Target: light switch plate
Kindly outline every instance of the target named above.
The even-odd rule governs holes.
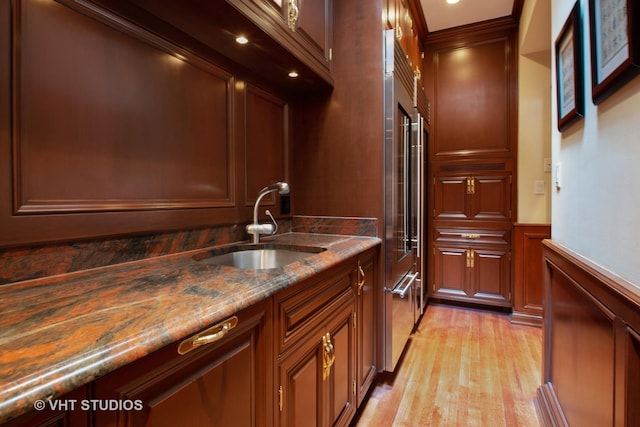
[[[536,195],[541,195],[545,194],[545,182],[542,180],[536,180],[534,183],[534,191]]]
[[[544,167],[543,165],[544,172],[552,172],[552,159],[550,158],[544,158]]]

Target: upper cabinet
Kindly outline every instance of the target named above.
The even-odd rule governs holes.
[[[409,0],[385,0],[387,18],[386,23],[388,28],[393,28],[400,45],[408,60],[413,72],[422,75],[423,48],[421,46],[419,34],[417,27],[419,20],[415,19],[415,13],[410,6]]]
[[[281,42],[288,44],[286,39],[291,39],[290,42],[298,46],[299,53],[305,61],[312,65],[316,65],[324,72],[328,72],[330,78],[332,50],[331,44],[332,24],[332,0],[252,0],[263,9],[266,15],[275,13],[278,19],[279,27],[284,30],[285,38]],[[241,3],[250,3],[249,0],[240,0]],[[286,31],[285,26],[290,31]]]
[[[510,159],[515,156],[517,121],[517,80],[515,30],[508,28],[503,30],[499,28],[489,33],[469,34],[459,31],[447,39],[434,37],[428,41],[429,60],[425,62],[426,73],[430,76],[430,88],[427,95],[435,104],[433,136],[431,148],[433,161],[451,161],[475,158],[491,158]]]
[[[194,0],[185,0],[178,2],[171,0],[91,0],[95,3],[121,16],[190,50],[223,62],[230,60],[243,67],[247,75],[290,93],[308,92],[333,87],[333,78],[331,74],[332,0],[228,0],[224,1]],[[246,38],[248,43],[240,44],[235,41],[240,36]],[[288,76],[293,70],[298,74],[294,79]]]

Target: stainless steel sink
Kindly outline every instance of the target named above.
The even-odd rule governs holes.
[[[281,267],[304,259],[323,251],[325,248],[313,247],[307,247],[280,245],[240,245],[216,250],[194,256],[195,261],[212,263],[213,264],[230,266],[243,269],[269,269]]]

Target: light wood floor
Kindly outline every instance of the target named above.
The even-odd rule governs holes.
[[[356,424],[360,427],[377,426],[466,426],[497,427],[501,426],[538,427],[539,423],[533,401],[541,381],[542,330],[536,327],[513,325],[506,314],[440,305],[429,305],[392,383],[378,381]]]

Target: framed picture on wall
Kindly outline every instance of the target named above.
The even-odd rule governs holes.
[[[562,131],[584,116],[584,84],[580,4],[576,2],[555,43],[556,72],[558,129]]]
[[[589,0],[591,52],[592,78],[592,101],[597,105],[640,72],[640,3],[636,0]]]

